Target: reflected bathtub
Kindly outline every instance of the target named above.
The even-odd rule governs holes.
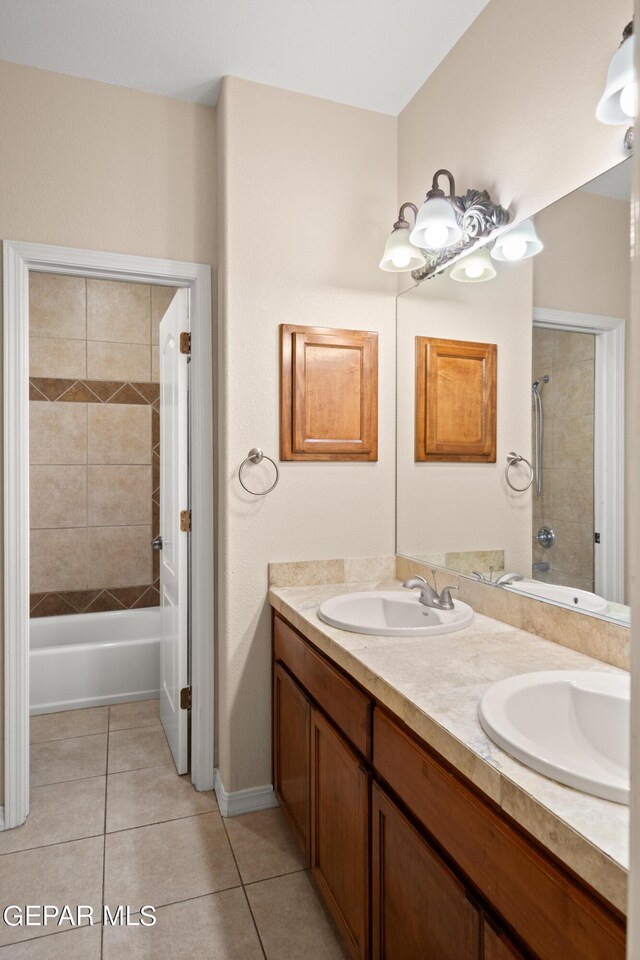
[[[158,607],[130,610],[35,618],[30,619],[30,714],[39,714],[158,697],[160,685],[160,611]]]

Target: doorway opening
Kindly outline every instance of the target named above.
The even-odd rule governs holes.
[[[211,296],[208,266],[24,244],[5,243],[5,409],[5,585],[6,711],[4,828],[20,825],[28,815],[29,714],[52,714],[88,707],[104,711],[110,704],[146,701],[148,712],[159,697],[163,724],[178,774],[188,770],[187,724],[191,715],[191,779],[199,791],[213,788],[213,577]],[[192,449],[193,497],[188,489],[189,445]],[[197,411],[188,416],[189,392]],[[199,348],[191,353],[191,335]]]

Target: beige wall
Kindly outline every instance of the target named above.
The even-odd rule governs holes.
[[[215,160],[215,111],[211,108],[21,66],[0,62],[0,209],[0,238],[30,241],[214,264],[216,251]]]
[[[531,565],[531,493],[515,494],[505,485],[504,474],[507,452],[514,450],[530,460],[530,402],[532,261],[500,265],[495,279],[482,283],[459,283],[445,275],[432,279],[397,299],[398,376],[398,482],[397,540],[399,552],[410,556],[467,551],[504,551],[505,569],[528,573]],[[426,336],[497,344],[497,458],[494,464],[421,463],[414,462],[415,384],[415,336]]]
[[[229,791],[271,783],[270,683],[270,619],[266,598],[268,561],[390,554],[394,545],[394,281],[378,269],[381,245],[394,217],[396,181],[396,122],[394,118],[227,77],[218,108],[222,207],[221,211],[220,478],[220,621],[218,657],[218,761],[224,785]],[[238,466],[253,445],[278,458],[278,325],[284,323],[379,330],[379,456],[378,463],[280,463],[280,485],[264,499],[243,494],[237,479]],[[251,473],[254,484],[267,481],[258,468]]]
[[[630,260],[629,256],[630,210],[628,202],[577,190],[535,215],[536,228],[545,247],[534,260],[533,301],[536,307],[615,317],[628,318],[630,308]]]
[[[435,171],[444,165],[454,173],[459,194],[469,187],[487,188],[494,199],[509,207],[515,220],[524,219],[602,173],[624,157],[621,128],[608,127],[595,120],[595,107],[600,96],[609,60],[620,41],[621,31],[633,12],[633,0],[565,0],[561,4],[554,0],[492,0],[399,116],[398,171],[399,200],[421,201]]]

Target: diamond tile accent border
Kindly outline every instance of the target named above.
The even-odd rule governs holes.
[[[82,591],[63,591],[47,593],[32,593],[30,597],[30,614],[32,618],[40,617],[100,612],[158,606],[160,601],[159,580],[155,580],[153,584]]]
[[[159,409],[160,384],[156,383],[127,382],[30,377],[30,400],[60,402],[145,404],[153,406],[156,413]]]

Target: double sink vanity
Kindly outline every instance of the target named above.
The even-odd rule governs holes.
[[[425,956],[446,960],[513,960],[517,958],[612,960],[624,958],[628,809],[628,677],[621,669],[482,613],[473,598],[506,592],[483,584],[452,597],[445,588],[424,593],[406,559],[386,560],[374,581],[314,582],[313,564],[289,579],[279,564],[268,595],[273,609],[274,785],[321,891],[353,957],[393,960]]]

